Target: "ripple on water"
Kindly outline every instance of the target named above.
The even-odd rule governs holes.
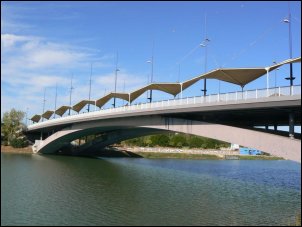
[[[71,157],[45,156],[34,156],[27,158],[17,155],[8,157],[1,154],[1,224],[6,225],[173,225],[273,225],[288,224],[289,220],[301,208],[301,170],[299,165],[285,161],[218,161],[174,160],[122,159],[94,159]]]

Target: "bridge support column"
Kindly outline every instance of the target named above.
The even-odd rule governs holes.
[[[279,125],[275,124],[274,125],[274,131],[277,131],[277,126]]]
[[[266,125],[265,126],[265,130],[268,131],[268,127],[270,126]]]
[[[290,112],[289,115],[289,136],[290,138],[294,138],[294,116],[293,112]]]

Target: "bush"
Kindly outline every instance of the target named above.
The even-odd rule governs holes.
[[[170,147],[175,147],[179,148],[188,146],[188,147],[192,148],[213,149],[217,149],[221,147],[228,147],[229,145],[228,143],[220,141],[213,139],[202,137],[191,135],[187,135],[180,133],[172,133],[168,135],[166,134],[159,134],[155,135],[136,138],[127,140],[122,142],[123,145],[137,146],[146,147],[146,146],[151,147],[155,146]]]
[[[169,145],[173,147],[183,147],[187,145],[186,139],[183,135],[179,134],[178,134],[174,136],[170,139],[170,141]]]
[[[167,135],[159,134],[160,135],[155,135],[151,136],[151,145],[153,146],[157,146],[155,145],[161,146],[163,147],[168,145],[169,141],[169,137]]]
[[[15,138],[10,141],[10,145],[15,148],[22,148],[27,146],[27,141],[23,139],[19,139]]]
[[[203,138],[202,138],[195,136],[190,136],[192,137],[188,138],[188,144],[190,148],[201,148],[203,146],[204,142]]]

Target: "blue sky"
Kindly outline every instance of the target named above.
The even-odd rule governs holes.
[[[1,1],[1,114],[13,107],[24,111],[29,108],[28,115],[41,114],[44,88],[46,88],[46,97],[45,110],[54,110],[55,84],[58,83],[58,96],[57,107],[69,104],[69,90],[71,74],[75,75],[72,105],[83,99],[88,99],[89,87],[90,65],[93,64],[92,81],[92,99],[97,99],[114,89],[115,55],[119,54],[118,91],[122,92],[124,83],[126,92],[147,84],[147,79],[150,74],[150,65],[146,61],[151,60],[153,40],[154,42],[154,82],[174,82],[178,80],[179,64],[180,66],[180,81],[187,80],[204,72],[205,49],[197,47],[203,40],[206,32],[211,41],[208,46],[207,69],[242,67],[261,67],[271,65],[273,61],[279,62],[289,58],[288,25],[282,22],[288,15],[288,1],[252,2],[245,1],[231,2],[122,2],[9,2]],[[291,2],[293,57],[301,57],[301,2]],[[290,83],[283,79],[289,75],[289,66],[284,66],[277,73],[277,86],[284,86]],[[183,96],[201,95],[202,81],[183,92]],[[247,85],[244,89],[266,88],[266,77],[262,77]],[[220,92],[241,90],[238,86],[221,81]],[[301,64],[294,64],[295,84],[301,84]],[[208,80],[208,93],[218,93],[218,80]],[[154,100],[174,98],[170,95],[154,91]],[[275,84],[273,72],[270,78],[270,87]],[[135,101],[146,102],[146,94]],[[207,27],[205,30],[205,15],[207,19]],[[118,106],[123,103],[119,99]]]

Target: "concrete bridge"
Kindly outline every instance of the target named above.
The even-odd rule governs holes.
[[[287,159],[301,162],[301,134],[294,134],[294,126],[301,126],[301,86],[287,87],[218,94],[201,97],[195,97],[179,99],[174,99],[156,102],[132,105],[63,117],[34,124],[28,126],[28,134],[36,138],[40,137],[33,146],[33,152],[52,153],[58,152],[65,146],[77,139],[90,135],[101,135],[94,140],[79,147],[74,153],[83,153],[88,148],[98,148],[107,146],[123,140],[151,134],[166,132],[178,132],[207,137],[257,149]],[[290,134],[278,131],[278,126],[289,126]],[[265,126],[265,129],[260,130],[254,126]],[[273,130],[267,128],[273,126]]]

